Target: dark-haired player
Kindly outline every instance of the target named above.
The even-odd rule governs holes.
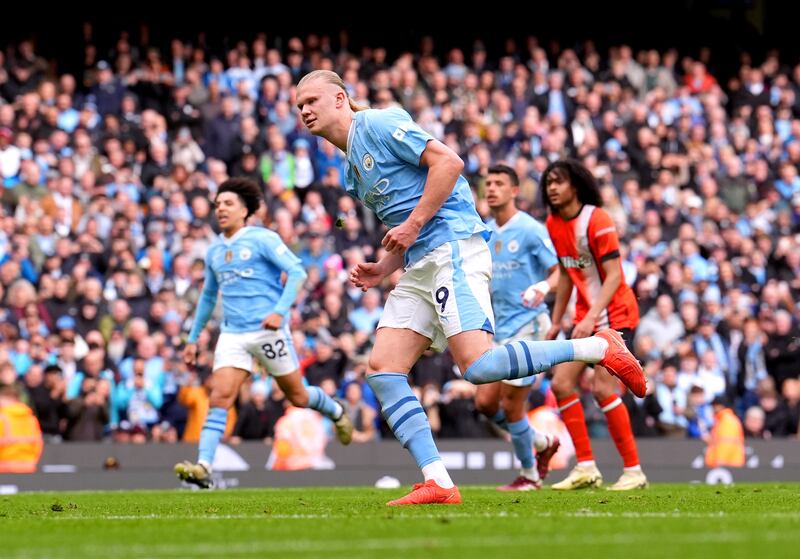
[[[209,249],[205,258],[205,281],[184,355],[187,364],[195,364],[197,356],[197,338],[208,321],[216,304],[218,290],[222,293],[223,315],[220,335],[215,349],[209,411],[201,433],[197,463],[185,461],[175,465],[175,472],[183,480],[205,488],[211,484],[211,467],[215,452],[226,426],[228,409],[234,402],[241,386],[253,369],[254,357],[274,377],[290,402],[298,407],[315,409],[335,422],[338,440],[348,445],[352,437],[352,425],[340,404],[326,395],[319,387],[303,385],[286,318],[306,275],[300,261],[281,240],[277,234],[267,229],[245,226],[246,220],[258,210],[262,197],[258,185],[249,179],[233,178],[221,184],[215,197],[215,214],[222,232]],[[288,275],[284,286],[281,280],[282,272]]]

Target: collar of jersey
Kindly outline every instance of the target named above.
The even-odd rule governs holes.
[[[356,125],[356,117],[357,113],[354,113],[349,130],[348,135],[346,148],[346,152],[348,156],[351,152],[351,147],[353,138],[355,133]]]
[[[496,230],[498,233],[502,233],[509,226],[514,222],[516,221],[522,211],[518,209],[517,213],[514,214],[511,219],[510,219],[502,226],[498,226],[495,218],[495,222]]]
[[[230,238],[226,238],[223,233],[218,234],[220,238],[224,244],[229,245],[231,244],[244,234],[244,233],[251,228],[248,226],[244,226],[231,237]]]

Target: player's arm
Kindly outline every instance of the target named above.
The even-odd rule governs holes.
[[[539,306],[542,302],[548,293],[557,287],[559,278],[559,262],[552,242],[549,235],[545,231],[542,234],[532,235],[530,242],[531,249],[531,256],[538,265],[539,268],[547,270],[547,274],[546,278],[528,287],[523,294],[523,304],[532,308]]]
[[[546,279],[529,286],[523,294],[523,305],[533,308],[537,307],[541,304],[548,293],[557,288],[560,274],[558,265],[553,265],[548,270]]]
[[[197,356],[197,342],[200,333],[206,325],[212,314],[216,305],[218,291],[219,287],[214,273],[212,269],[208,257],[206,261],[204,276],[204,284],[195,313],[191,330],[188,338],[188,342],[184,350],[184,361],[189,365],[195,365]]]
[[[349,279],[353,285],[362,289],[365,293],[368,289],[376,286],[386,277],[402,266],[404,261],[404,255],[401,253],[397,254],[388,252],[376,263],[359,263],[351,270]]]
[[[551,318],[552,324],[551,330],[548,333],[548,339],[554,339],[559,333],[561,329],[561,325],[573,288],[573,281],[562,264],[558,265],[559,272],[556,290],[556,296]]]
[[[451,194],[464,165],[462,160],[456,153],[418,126],[405,111],[389,109],[375,112],[368,125],[371,131],[388,150],[401,161],[409,165],[422,168],[428,168],[428,172],[422,195],[415,208],[403,223],[391,229],[381,243],[390,252],[403,254],[415,242],[420,231],[438,211]]]
[[[420,158],[420,166],[428,168],[428,173],[422,196],[417,206],[411,213],[408,219],[411,223],[420,228],[424,226],[438,211],[451,194],[463,168],[464,164],[460,157],[451,149],[438,140],[430,140]]]
[[[279,239],[270,239],[265,253],[270,261],[287,274],[287,278],[282,293],[271,314],[264,318],[262,322],[262,327],[267,329],[274,330],[281,327],[307,277],[306,273],[299,258]]]
[[[430,140],[420,158],[420,167],[428,167],[428,174],[423,193],[417,205],[405,222],[389,231],[384,238],[382,243],[388,251],[403,254],[413,244],[422,228],[438,211],[451,194],[464,165],[460,157],[449,148],[437,140]]]

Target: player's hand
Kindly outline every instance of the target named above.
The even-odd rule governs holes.
[[[536,308],[542,303],[545,297],[550,291],[550,287],[547,281],[545,280],[528,287],[522,294],[523,305],[529,308]]]
[[[543,302],[544,298],[544,294],[530,287],[526,291],[522,293],[522,302],[524,307],[531,308],[536,308]]]
[[[420,228],[406,220],[405,222],[389,230],[382,240],[381,244],[389,253],[396,254],[404,254],[408,249],[416,240],[420,232]]]
[[[548,340],[555,340],[561,332],[561,329],[559,325],[555,324],[550,327],[550,328],[546,334],[545,339]]]
[[[361,288],[365,293],[368,289],[379,285],[385,276],[381,267],[378,263],[359,263],[350,271],[349,281],[356,287]]]
[[[197,344],[193,343],[188,343],[185,347],[183,353],[183,357],[184,361],[187,365],[192,366],[196,365],[197,359],[198,349]]]
[[[590,336],[594,333],[595,321],[592,317],[587,316],[576,325],[572,331],[571,338],[575,339],[580,338],[585,338]]]
[[[283,321],[283,316],[277,313],[273,313],[269,315],[262,321],[261,326],[264,329],[271,330],[275,330],[279,329],[282,325]]]

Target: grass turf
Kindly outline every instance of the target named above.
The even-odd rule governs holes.
[[[560,493],[550,490],[527,493],[501,493],[486,487],[461,487],[464,505],[387,508],[383,502],[404,492],[361,488],[267,489],[257,490],[36,493],[0,497],[0,558],[13,559],[28,557],[134,558],[223,557],[322,557],[326,559],[374,557],[430,558],[595,557],[703,557],[798,557],[800,542],[800,484],[783,483],[724,486],[658,484],[645,491],[618,493],[601,490]]]

